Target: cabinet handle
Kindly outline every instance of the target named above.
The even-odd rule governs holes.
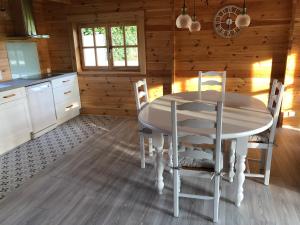
[[[63,93],[66,95],[72,93],[70,92],[72,91],[68,91]]]
[[[73,107],[73,103],[72,105],[66,107],[66,109],[72,108]]]
[[[64,83],[71,81],[69,80],[63,80],[65,81],[61,81]]]
[[[3,98],[10,98],[16,96],[16,94],[10,94],[12,95],[3,96]]]

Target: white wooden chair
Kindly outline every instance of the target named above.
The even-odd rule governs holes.
[[[173,186],[174,216],[179,217],[179,197],[192,198],[206,200],[213,200],[214,204],[213,215],[213,221],[218,222],[218,214],[219,208],[221,172],[223,167],[223,158],[221,149],[222,131],[222,124],[223,102],[218,102],[217,105],[195,102],[185,103],[177,106],[175,101],[171,102],[172,126],[173,158]],[[180,190],[180,176],[190,176],[198,178],[206,178],[210,182],[213,178],[214,182],[214,192],[213,196],[208,196],[183,193]],[[184,110],[195,112],[215,113],[216,121],[210,121],[206,119],[198,119],[178,120],[177,117],[178,116],[177,111],[181,111]],[[216,138],[215,140],[205,136],[188,134],[186,129],[195,130],[196,128],[199,133],[208,129],[210,129],[215,132]],[[182,151],[178,149],[178,146],[193,146]],[[213,146],[212,149],[198,149],[203,144],[205,148],[208,145]],[[185,130],[185,132],[180,132],[181,128]],[[193,148],[196,144],[197,148]]]
[[[226,99],[225,98],[225,94],[226,78],[226,71],[209,71],[205,72],[199,71],[198,78],[199,76],[198,83],[198,90],[201,95],[201,93],[203,90],[207,90],[208,89],[204,87],[206,86],[220,86],[221,88],[222,100]]]
[[[264,174],[258,173],[259,174],[254,174],[250,172],[249,164],[247,162],[247,170],[246,177],[253,177],[264,178],[264,185],[269,185],[270,173],[273,148],[275,141],[275,137],[276,129],[280,112],[280,110],[283,98],[284,90],[284,85],[280,82],[274,78],[273,82],[272,87],[269,98],[268,104],[268,108],[273,117],[273,123],[270,129],[266,131],[256,135],[250,136],[249,140],[248,145],[249,150],[254,149],[261,149],[261,158],[258,160],[248,158],[247,160],[251,161],[252,160],[260,162],[261,171],[264,171]],[[234,172],[234,162],[235,146],[231,148],[230,157],[233,160],[230,160],[230,169],[229,176],[231,181],[233,180]]]
[[[149,102],[148,91],[147,87],[146,78],[135,83],[134,84],[134,91],[136,103],[137,112],[139,113]],[[153,156],[152,132],[152,130],[143,126],[143,125],[139,123],[139,131],[140,147],[141,167],[141,168],[145,168],[145,138],[148,138],[149,152],[149,156]]]

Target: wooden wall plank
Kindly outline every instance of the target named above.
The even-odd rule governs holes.
[[[146,77],[149,85],[150,97],[152,99],[171,92],[171,84],[173,61],[173,49],[172,18],[173,14],[172,9],[172,1],[160,1],[156,0],[152,1],[132,0],[126,1],[111,1],[105,0],[101,1],[91,0],[86,1],[72,1],[72,5],[66,5],[55,3],[47,3],[47,7],[44,8],[46,25],[51,36],[49,43],[49,52],[51,60],[51,66],[53,71],[66,71],[72,69],[71,50],[69,43],[69,38],[66,32],[71,26],[67,21],[67,16],[97,13],[123,12],[144,10],[145,14],[146,55],[146,64],[147,68]],[[132,88],[133,82],[144,77],[129,74],[117,75],[112,74],[102,75],[81,73],[79,77],[79,83],[82,101],[82,113],[110,114],[131,116],[136,114],[133,91]]]

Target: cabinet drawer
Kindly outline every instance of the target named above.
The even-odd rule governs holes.
[[[25,88],[16,88],[18,89],[7,90],[9,91],[0,92],[0,104],[7,103],[5,102],[10,102],[21,98],[26,96]]]
[[[79,111],[80,107],[81,108],[79,96],[78,98],[74,98],[66,102],[61,102],[63,103],[56,104],[56,107],[57,119],[60,120],[63,118],[68,117],[70,117],[71,114],[72,116],[74,111]]]
[[[54,88],[60,87],[63,86],[73,86],[76,82],[77,84],[77,76],[75,75],[72,75],[68,76],[60,78],[55,79],[51,81],[53,89]]]
[[[68,102],[72,99],[73,99],[80,95],[79,94],[78,85],[76,84],[73,85],[63,86],[53,89],[53,92],[55,103],[56,104],[63,102]]]

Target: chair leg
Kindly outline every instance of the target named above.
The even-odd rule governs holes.
[[[148,143],[149,147],[148,145],[149,149],[149,156],[153,156],[154,149],[153,146],[152,138],[148,138]]]
[[[141,164],[141,168],[145,168],[145,150],[144,141],[144,137],[141,133],[140,136],[140,152]]]
[[[177,169],[176,168],[173,172],[173,183],[174,181],[173,186],[174,187],[173,194],[173,203],[174,217],[179,217],[179,181],[180,183],[179,178],[179,170]]]
[[[236,142],[236,140],[232,140],[230,146],[230,154],[229,163],[230,161],[229,170],[229,181],[232,182],[233,182],[233,179],[235,174],[234,170],[235,160]]]
[[[272,156],[273,146],[269,145],[266,155],[265,168],[265,172],[264,183],[265,185],[269,185],[270,175],[271,166]]]
[[[266,161],[267,149],[262,149],[261,152],[260,167],[260,173],[263,174],[264,172],[265,167],[266,165]]]
[[[220,177],[218,174],[216,177],[215,175],[214,184],[214,209],[213,222],[218,222],[219,211],[219,207],[220,191]]]

